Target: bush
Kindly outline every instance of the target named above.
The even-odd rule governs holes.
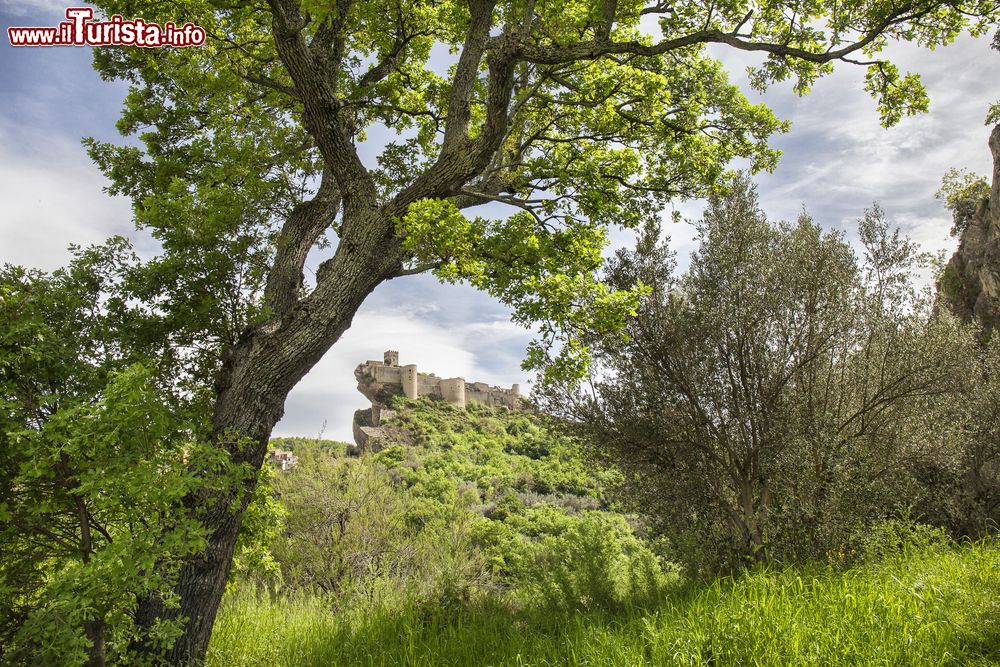
[[[407,458],[403,447],[391,447],[376,455],[359,458],[337,458],[322,449],[306,447],[300,451],[297,468],[273,481],[287,517],[283,531],[274,539],[272,553],[281,570],[280,582],[284,588],[319,591],[337,596],[342,606],[360,598],[371,602],[401,593],[431,604],[449,604],[469,596],[473,587],[486,585],[485,567],[471,543],[471,523],[475,517],[468,508],[478,500],[475,495],[457,493],[456,487],[438,474],[431,477],[438,484],[432,492],[436,500],[415,493],[394,483],[385,463],[400,463]]]
[[[973,331],[941,309],[918,288],[917,277],[932,259],[891,225],[877,205],[857,224],[863,254],[839,232],[827,232],[804,213],[794,224],[772,222],[761,209],[751,181],[741,176],[728,195],[713,195],[698,228],[699,246],[683,274],[655,225],[645,229],[634,251],[620,251],[607,265],[608,280],[619,290],[639,283],[656,286],[626,327],[628,335],[595,336],[593,381],[542,387],[544,405],[567,416],[598,452],[626,473],[621,500],[636,511],[651,514],[685,563],[711,571],[728,571],[761,562],[805,563],[840,548],[853,530],[933,496],[924,471],[957,468],[962,458],[963,418],[954,404],[971,400],[962,390],[978,372]]]
[[[840,554],[842,558],[848,557],[861,562],[872,563],[911,553],[921,553],[934,550],[942,550],[951,545],[951,540],[944,529],[917,522],[905,515],[879,522],[855,533],[844,550]]]
[[[578,519],[564,522],[557,533],[545,532],[536,540],[524,544],[512,577],[517,593],[529,607],[566,611],[573,610],[620,610],[628,607],[652,605],[659,601],[667,586],[677,580],[677,571],[665,567],[649,547],[636,537],[623,518],[597,512],[586,512]]]

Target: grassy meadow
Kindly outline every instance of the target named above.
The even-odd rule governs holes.
[[[912,551],[851,569],[834,567],[762,569],[697,585],[680,581],[653,607],[605,611],[556,612],[545,609],[515,611],[498,596],[490,596],[450,609],[408,603],[403,599],[337,610],[321,596],[299,593],[289,596],[262,594],[247,586],[230,592],[221,608],[207,661],[210,666],[449,665],[920,665],[958,665],[981,666],[1000,664],[1000,544],[995,541]]]

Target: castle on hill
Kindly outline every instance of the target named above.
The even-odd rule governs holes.
[[[451,405],[464,409],[469,401],[493,407],[505,407],[509,409],[520,409],[523,400],[518,383],[509,389],[490,385],[482,382],[468,382],[463,378],[442,378],[432,373],[419,372],[416,364],[399,366],[399,351],[386,350],[382,361],[370,360],[360,364],[355,371],[359,391],[372,402],[370,410],[358,410],[355,414],[353,430],[356,443],[363,448],[382,435],[381,424],[391,416],[391,411],[386,408],[391,396],[401,394],[410,399],[428,395],[438,397]]]

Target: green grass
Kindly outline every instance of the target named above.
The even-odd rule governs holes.
[[[270,597],[243,590],[225,599],[209,652],[209,665],[325,666],[334,665],[885,665],[1000,665],[1000,544],[994,541],[918,553],[848,570],[827,568],[764,570],[673,591],[657,608],[615,614],[600,612],[569,614],[514,612],[495,602],[446,613],[435,607],[401,604],[398,609],[354,609],[333,614],[319,596]]]

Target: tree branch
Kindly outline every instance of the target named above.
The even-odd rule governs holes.
[[[489,36],[495,0],[470,0],[470,20],[465,40],[452,82],[448,105],[447,119],[442,154],[454,151],[459,143],[467,139],[468,126],[471,116],[471,97],[478,77],[479,67]]]
[[[278,235],[276,252],[265,288],[264,299],[276,317],[280,318],[297,302],[299,291],[304,283],[303,268],[309,252],[318,239],[334,220],[339,209],[341,198],[333,177],[325,169],[316,195],[311,200],[300,203],[291,212]]]
[[[434,269],[438,268],[443,265],[444,261],[438,261],[430,263],[414,266],[415,267],[401,269],[392,275],[389,279],[401,277],[421,274]]]
[[[324,69],[322,63],[306,44],[302,31],[306,23],[295,0],[269,0],[272,11],[272,30],[277,51],[300,95],[304,110],[304,126],[315,139],[327,168],[332,170],[339,190],[342,194],[345,213],[371,211],[377,207],[377,189],[370,174],[359,158],[340,113],[343,103],[335,94],[335,82]]]
[[[777,56],[801,59],[816,64],[822,64],[843,58],[866,47],[880,37],[888,27],[927,14],[929,9],[913,10],[910,6],[894,10],[875,26],[868,30],[861,39],[837,50],[831,50],[819,53],[796,47],[770,42],[749,41],[737,32],[749,18],[744,18],[735,30],[727,32],[716,29],[707,29],[648,45],[636,41],[618,42],[591,40],[564,46],[543,46],[522,41],[517,50],[517,57],[529,62],[552,65],[597,58],[614,54],[630,54],[648,57],[656,56],[681,48],[698,44],[715,43],[725,44],[740,50],[767,53]]]

